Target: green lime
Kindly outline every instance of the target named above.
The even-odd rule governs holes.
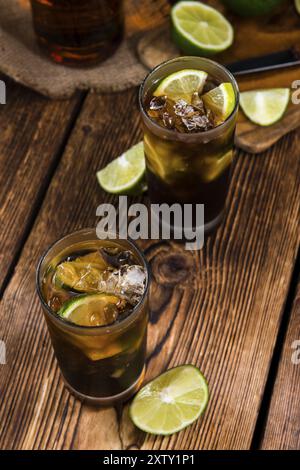
[[[67,261],[59,264],[55,270],[54,279],[55,282],[59,287],[72,289],[73,291],[80,292],[90,293],[98,291],[99,282],[102,280],[102,272],[107,268],[107,264],[102,257],[100,252],[98,251],[77,258],[73,261]]]
[[[169,435],[179,431],[191,424],[203,413],[207,405],[209,398],[209,392],[206,380],[198,368],[192,365],[183,365],[169,370],[162,374],[142,388],[135,397],[130,407],[130,416],[135,425],[142,430],[148,433],[159,435]]]
[[[242,16],[255,16],[267,14],[272,12],[277,6],[283,2],[283,0],[222,0],[224,4],[230,8],[234,12]]]
[[[171,14],[173,39],[180,50],[189,55],[211,55],[223,51],[232,45],[234,36],[233,28],[223,15],[215,9],[200,2],[190,1],[181,1],[172,8]]]
[[[268,126],[273,124],[280,120],[285,112],[290,100],[290,90],[287,88],[279,88],[277,89],[255,90],[241,93],[240,102],[242,110],[249,119],[256,124],[263,126]]]
[[[201,95],[207,77],[207,73],[199,70],[185,69],[178,72],[176,72],[166,77],[159,85],[153,94],[156,96],[166,96],[171,99],[175,101],[182,99],[189,103],[191,103],[193,93],[197,92]]]
[[[202,98],[207,108],[211,110],[219,121],[223,122],[231,115],[234,109],[236,104],[236,100],[235,93],[233,87],[231,83],[222,83],[222,84],[203,95]]]
[[[300,0],[295,0],[295,6],[298,13],[300,16]]]
[[[58,312],[58,315],[68,321],[81,326],[86,326],[90,327],[95,326],[108,325],[116,321],[118,314],[118,305],[121,299],[113,295],[102,293],[97,294],[83,295],[73,298],[65,303]]]
[[[97,178],[100,185],[107,192],[114,194],[135,194],[141,191],[145,190],[144,182],[145,166],[144,148],[143,141],[132,147],[119,157],[111,162],[103,169],[97,172]]]

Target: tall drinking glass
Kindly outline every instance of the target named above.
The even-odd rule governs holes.
[[[134,243],[128,240],[99,240],[94,230],[86,229],[67,236],[52,245],[41,259],[37,271],[37,289],[57,360],[63,377],[67,386],[74,395],[93,404],[105,405],[128,399],[140,386],[144,376],[145,366],[148,313],[149,279],[148,266],[143,254]],[[144,273],[144,289],[139,291],[139,301],[125,310],[119,317],[115,318],[116,302],[124,304],[125,300],[120,291],[113,293],[114,283],[127,269],[131,269],[131,294],[135,295],[132,275]],[[111,264],[101,276],[102,284],[106,282],[110,289],[108,293],[95,293],[83,294],[83,291],[93,290],[99,274],[98,267],[106,263],[106,256]],[[69,317],[59,313],[68,311],[79,302],[83,305],[71,322]],[[115,261],[122,260],[120,271],[114,271]],[[72,276],[82,275],[75,285],[72,281]],[[80,324],[73,323],[79,315],[83,316]],[[131,267],[124,265],[124,260],[131,260]],[[58,270],[57,266],[64,267],[64,277],[62,277],[62,269]],[[99,326],[88,326],[91,318],[94,324]],[[105,257],[100,259],[99,253],[104,253]],[[103,301],[108,303],[103,309]],[[121,288],[127,291],[124,283]],[[107,318],[106,323],[100,316]],[[58,313],[57,303],[60,309]]]
[[[209,59],[197,57],[180,57],[164,63],[155,68],[145,79],[140,89],[139,100],[144,132],[144,140],[149,194],[152,203],[160,204],[165,203],[171,205],[175,203],[183,204],[192,204],[196,209],[196,204],[204,204],[205,224],[204,229],[206,234],[214,230],[222,220],[229,186],[233,157],[234,136],[238,111],[239,93],[237,84],[231,73],[224,67]],[[163,127],[149,117],[146,110],[153,92],[161,81],[172,73],[180,71],[185,69],[195,69],[207,72],[209,80],[213,81],[216,85],[226,82],[232,83],[235,95],[235,107],[232,113],[225,122],[209,130],[199,132],[183,133]],[[193,213],[193,223],[196,219],[197,214]]]

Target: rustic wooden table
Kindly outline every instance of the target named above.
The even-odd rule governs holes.
[[[35,272],[38,258],[50,243],[64,234],[83,227],[96,225],[95,208],[103,201],[116,202],[116,198],[104,194],[98,186],[95,176],[97,170],[141,138],[136,89],[116,94],[79,94],[68,101],[52,102],[6,79],[8,104],[0,107],[1,138],[0,143],[0,210],[1,216],[0,269],[0,339],[6,342],[8,364],[0,366],[0,449],[12,449],[293,449],[300,448],[300,366],[292,362],[293,342],[300,339],[300,287],[298,283],[299,265],[299,237],[300,165],[300,130],[285,137],[270,150],[259,156],[237,152],[228,201],[227,220],[201,252],[188,253],[178,245],[163,241],[144,243],[143,247],[152,267],[151,312],[149,331],[147,380],[174,365],[192,363],[200,367],[210,383],[211,400],[205,416],[181,433],[165,438],[147,436],[133,427],[128,417],[128,407],[100,409],[84,406],[67,392],[61,379],[35,290]]]

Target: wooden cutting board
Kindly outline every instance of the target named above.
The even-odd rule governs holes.
[[[250,19],[244,19],[229,12],[219,0],[211,0],[206,2],[222,11],[234,26],[235,34],[235,39],[232,47],[225,52],[214,57],[218,61],[224,64],[239,60],[286,49],[292,46],[300,45],[300,17],[295,10],[294,2],[287,1],[272,16]],[[259,153],[267,149],[275,143],[283,136],[300,126],[300,105],[291,104],[284,118],[278,123],[269,127],[261,127],[253,124],[240,112],[237,129],[236,145],[251,153]],[[163,27],[148,32],[140,41],[138,45],[138,51],[141,61],[150,69],[164,61],[179,56],[180,52],[174,45],[170,36],[170,25],[168,20]],[[281,70],[250,75],[238,78],[239,87],[241,91],[265,88],[290,87],[295,80],[300,80],[300,66]]]

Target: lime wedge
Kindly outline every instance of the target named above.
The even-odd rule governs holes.
[[[242,109],[247,117],[256,124],[263,126],[269,126],[280,120],[285,112],[290,100],[290,90],[287,88],[277,88],[279,89],[256,90],[241,93],[240,102]]]
[[[74,261],[68,261],[60,263],[55,270],[54,280],[56,285],[63,288],[68,288],[78,292],[90,293],[98,291],[100,281],[102,280],[102,273],[108,266],[102,257],[99,251],[76,258]]]
[[[295,0],[295,6],[298,13],[300,16],[300,0]]]
[[[191,365],[183,365],[169,370],[158,377],[143,387],[135,397],[130,407],[130,416],[135,425],[142,430],[148,433],[159,435],[169,435],[179,431],[191,424],[203,413],[207,405],[209,398],[209,394],[207,382],[199,369]]]
[[[153,94],[155,96],[166,96],[171,99],[175,101],[182,99],[189,103],[191,103],[193,93],[197,92],[201,95],[207,77],[207,73],[199,70],[185,69],[178,72],[176,72],[168,76],[162,81]]]
[[[211,55],[223,51],[232,45],[234,34],[232,26],[220,12],[213,8],[200,2],[190,1],[181,1],[172,8],[171,17],[173,27],[172,30],[173,39],[177,46],[184,52],[189,55]]]
[[[97,172],[97,178],[100,185],[107,192],[114,194],[134,194],[141,192],[145,189],[143,179],[145,172],[145,162],[143,141],[141,142],[131,148],[119,157],[110,163],[103,169]]]
[[[66,302],[58,312],[58,315],[68,321],[81,326],[90,326],[88,327],[107,325],[114,323],[118,316],[118,305],[121,301],[117,296],[101,293],[100,294],[86,295],[82,295],[74,298]]]
[[[202,96],[202,98],[207,108],[211,110],[217,118],[219,120],[223,122],[231,115],[235,107],[236,102],[235,93],[233,87],[231,83],[222,83],[221,85],[213,89],[207,93]]]

